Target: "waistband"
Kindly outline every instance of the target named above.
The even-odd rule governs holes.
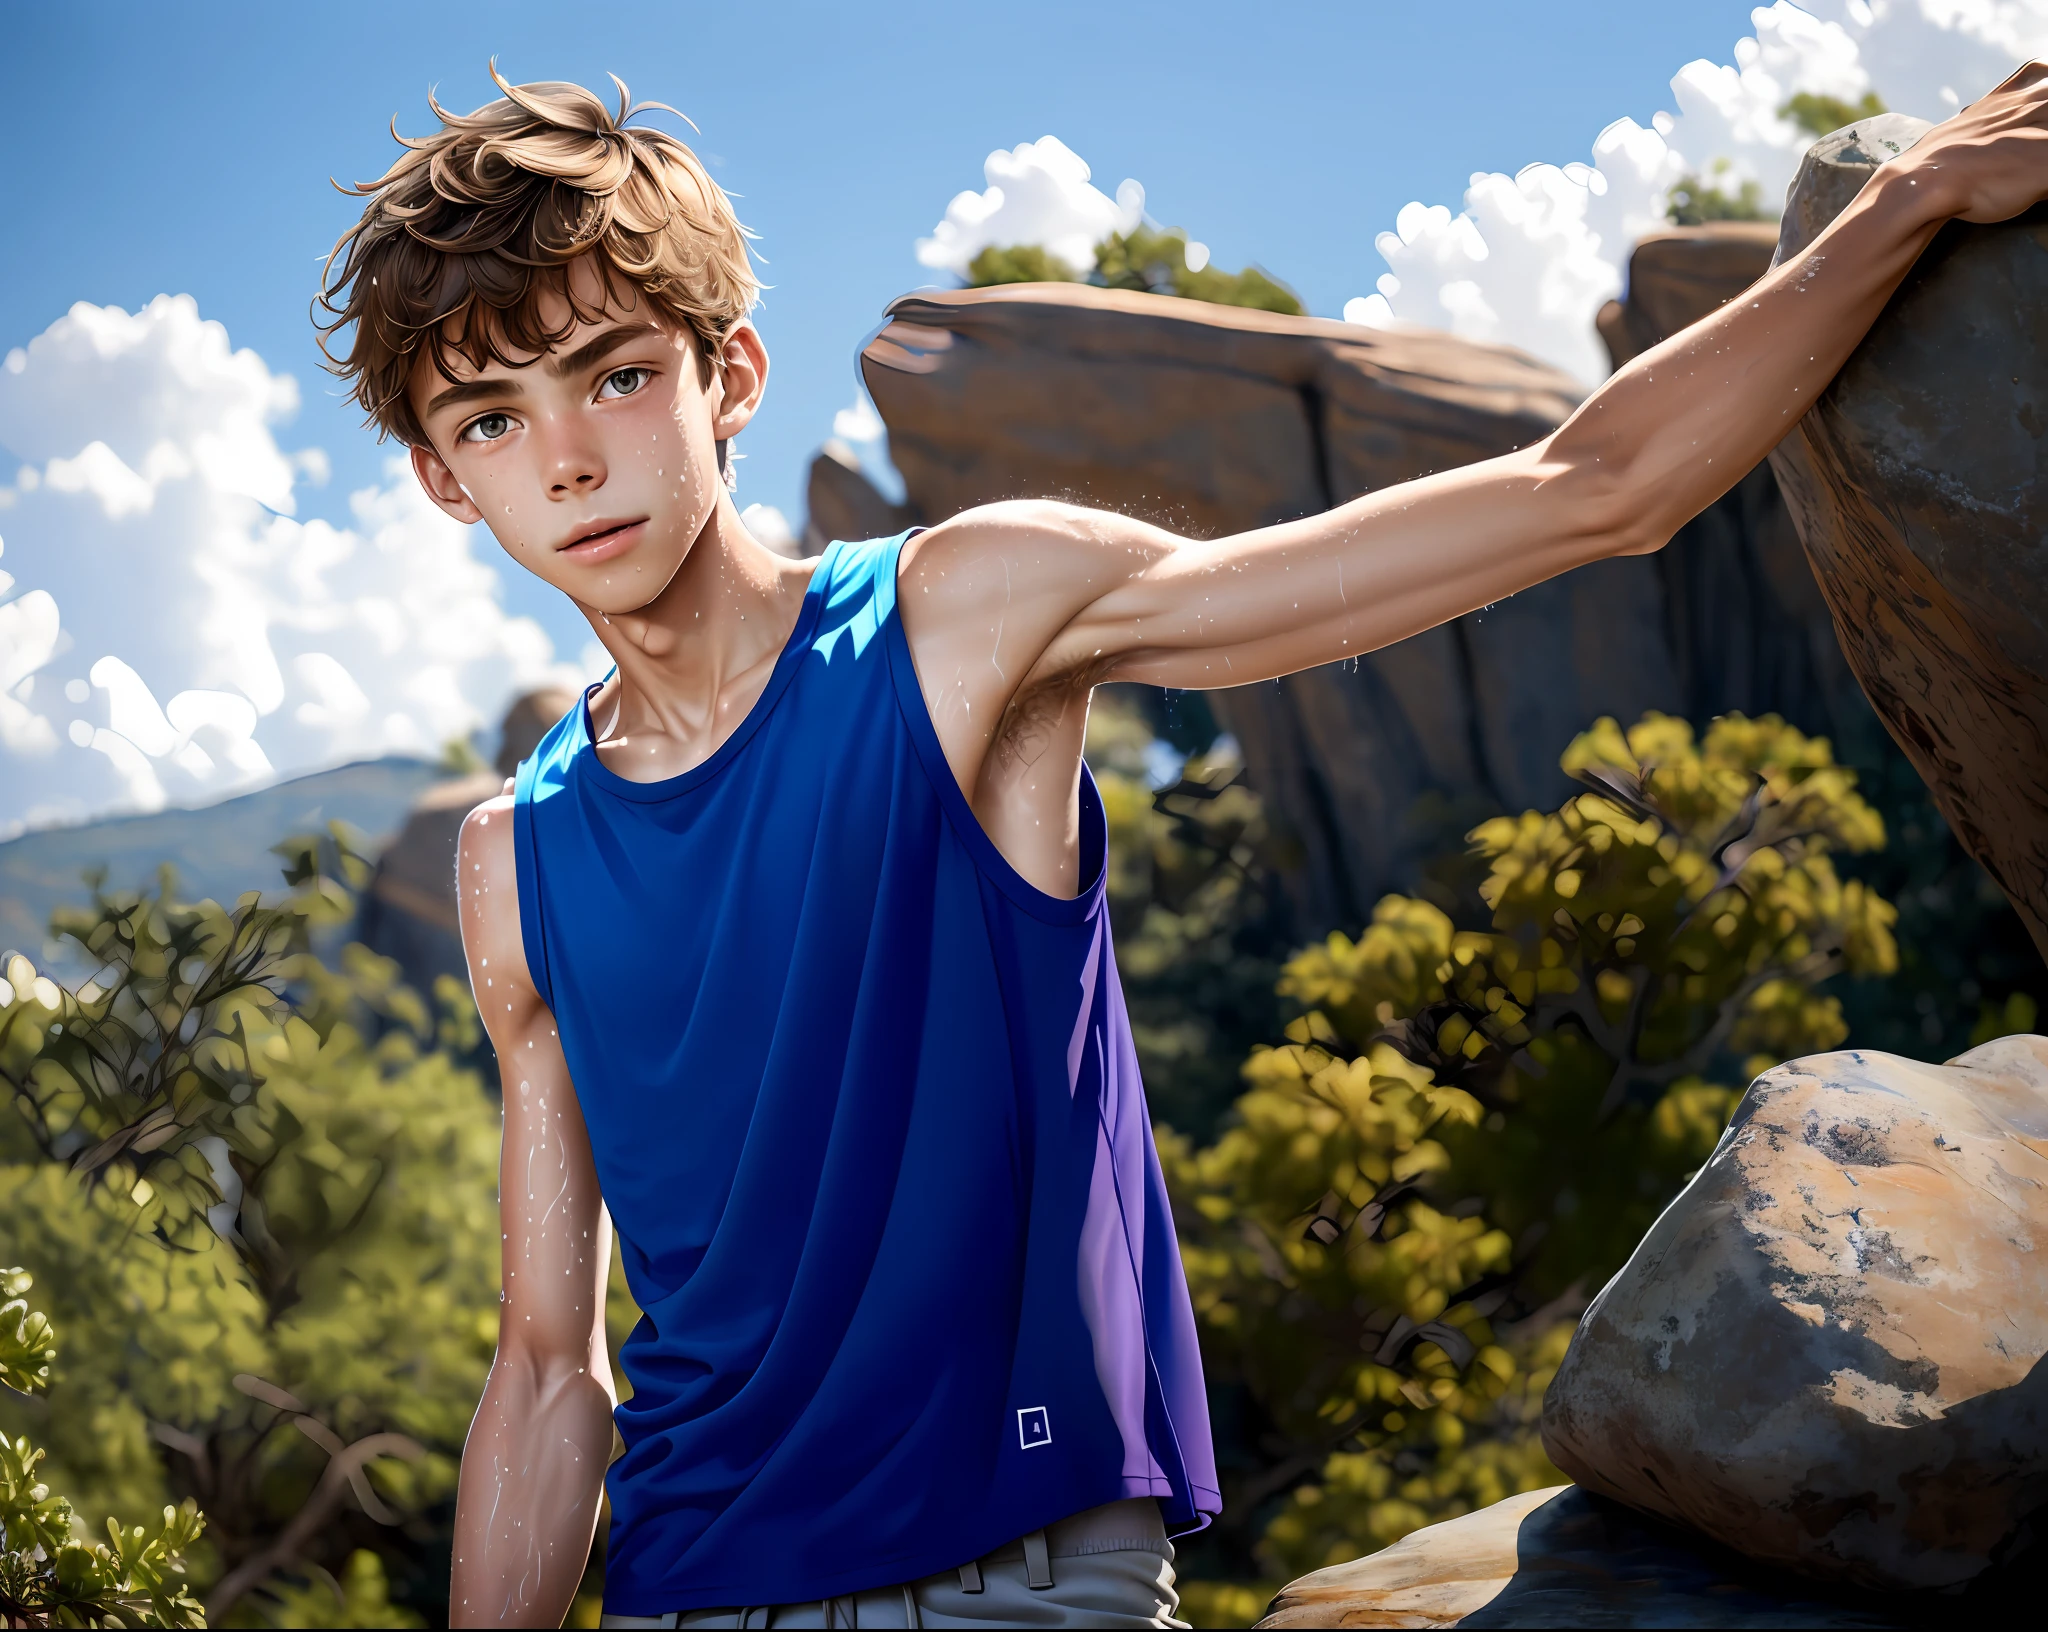
[[[1076,1557],[1116,1551],[1144,1551],[1171,1558],[1172,1551],[1156,1498],[1129,1498],[1088,1509],[1045,1527],[1043,1533],[1049,1558]],[[1027,1558],[1025,1538],[1019,1538],[985,1555],[976,1562],[995,1564],[1013,1562]]]

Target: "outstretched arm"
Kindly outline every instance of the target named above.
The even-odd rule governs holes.
[[[611,1241],[584,1125],[551,1015],[530,984],[519,931],[511,798],[499,797],[477,808],[463,827],[458,853],[461,925],[475,996],[501,1065],[504,1120],[500,1181],[504,1291],[497,1353],[464,1450],[457,1501],[451,1599],[452,1626],[551,1626],[560,1624],[585,1569],[613,1438],[614,1391],[602,1322]]]
[[[970,789],[1079,721],[1065,700],[1104,680],[1127,679],[1183,689],[1228,686],[1277,676],[1375,649],[1602,557],[1653,551],[1758,462],[1825,388],[1944,221],[2006,219],[2048,193],[2048,68],[2033,63],[1883,168],[1813,246],[1712,316],[1628,364],[1549,437],[1516,453],[1367,495],[1322,515],[1213,541],[1190,541],[1131,519],[1054,504],[1003,504],[963,514],[917,541],[901,596],[928,700],[956,772]]]

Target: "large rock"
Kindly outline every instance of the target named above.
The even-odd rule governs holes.
[[[1417,475],[1501,453],[1544,435],[1575,406],[1581,393],[1574,381],[1522,354],[1431,331],[1392,331],[1078,284],[1029,284],[906,296],[889,307],[889,323],[862,354],[865,380],[890,433],[890,453],[916,506],[931,520],[995,498],[1072,495],[1115,506],[1200,538],[1294,518],[1386,483],[1390,469]]]
[[[1901,1624],[1867,1605],[1822,1598],[1799,1582],[1765,1571],[1568,1485],[1518,1495],[1466,1516],[1422,1529],[1380,1552],[1300,1578],[1279,1593],[1261,1627],[1582,1627],[1587,1626],[1813,1628],[1885,1627]]]
[[[1887,727],[1928,785],[1958,839],[1998,882],[2048,956],[2048,493],[2041,480],[2048,423],[2048,212],[2038,210],[2014,223],[1945,227],[1825,394],[1771,457],[1851,666]],[[1879,163],[1911,144],[1927,125],[1889,114],[1827,137],[1809,152],[1788,198],[1779,258],[1795,257],[1836,216]]]
[[[1143,294],[1047,283],[904,297],[863,356],[864,375],[919,519],[936,521],[974,504],[1016,496],[1062,497],[1138,515],[1201,538],[1300,517],[1389,482],[1503,453],[1548,433],[1578,401],[1576,383],[1520,354],[1426,331],[1392,332]],[[1299,849],[1290,889],[1303,932],[1359,920],[1377,898],[1473,820],[1554,775],[1554,749],[1590,718],[1582,692],[1617,690],[1644,660],[1657,664],[1655,603],[1618,582],[1516,602],[1356,661],[1274,684],[1213,695],[1219,718],[1240,738],[1253,781]]]
[[[1578,384],[1522,354],[1426,330],[1382,330],[1065,283],[912,295],[894,303],[862,366],[907,489],[907,519],[934,523],[970,505],[1011,496],[1061,496],[1150,518],[1194,536],[1215,536],[1316,512],[1373,489],[1505,452],[1549,432],[1578,401]],[[1503,809],[1557,802],[1569,789],[1556,764],[1562,745],[1603,712],[1633,718],[1652,706],[1698,718],[1731,709],[1780,712],[1807,729],[1841,735],[1837,704],[1863,710],[1767,473],[1754,475],[1661,555],[1599,563],[1355,662],[1212,696],[1219,718],[1241,741],[1252,780],[1300,857],[1287,879],[1299,935],[1361,922],[1384,891],[1417,886],[1422,863],[1457,845],[1472,822]],[[1759,257],[1747,238],[1732,252],[1696,234],[1688,298],[1708,311],[1718,300],[1703,269],[1712,261],[1735,293]],[[1683,303],[1674,294],[1641,320],[1652,330]]]
[[[498,794],[519,763],[575,701],[574,694],[550,689],[527,693],[514,701],[501,724],[499,748],[492,769],[441,782],[424,793],[413,806],[397,836],[383,849],[359,910],[354,936],[373,950],[398,962],[409,984],[429,995],[438,976],[448,975],[467,985],[467,968],[461,941],[455,878],[456,851],[462,822],[476,805]]]
[[[1546,1397],[1542,1437],[1552,1460],[1585,1487],[1694,1529],[1751,1557],[1864,1588],[1954,1588],[2034,1542],[2032,1523],[2048,1506],[2048,1095],[2048,1038],[2021,1035],[1985,1045],[1941,1067],[1857,1050],[1793,1061],[1762,1075],[1749,1090],[1717,1150],[1590,1308]]]
[[[1777,244],[1778,228],[1769,222],[1718,222],[1700,226],[1675,227],[1645,235],[1630,252],[1625,298],[1608,303],[1598,315],[1597,325],[1616,368],[1726,304],[1768,270]]]
[[[910,526],[916,518],[905,508],[894,504],[867,479],[852,448],[835,437],[813,459],[808,472],[806,498],[807,514],[800,550],[805,557],[819,555],[833,540],[862,540],[892,536]]]

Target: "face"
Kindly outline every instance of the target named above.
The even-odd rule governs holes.
[[[714,515],[725,492],[716,447],[750,421],[766,379],[767,357],[751,326],[734,331],[715,370],[705,366],[695,337],[662,324],[643,299],[628,305],[614,298],[596,321],[581,322],[546,355],[476,370],[456,355],[452,383],[423,357],[408,387],[413,407],[432,445],[412,450],[413,467],[425,490],[444,511],[467,524],[482,520],[513,558],[594,613],[623,614],[646,606],[667,587]],[[595,296],[598,276],[585,261],[571,274],[591,279],[578,295]]]

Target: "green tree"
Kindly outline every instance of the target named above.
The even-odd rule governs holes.
[[[1767,206],[1758,183],[1751,178],[1731,186],[1730,166],[1726,160],[1716,160],[1704,175],[1688,172],[1674,185],[1667,208],[1668,219],[1677,226],[1696,226],[1714,222],[1775,220],[1778,212]],[[1854,103],[1829,95],[1800,91],[1778,107],[1777,112],[1815,140],[1858,121],[1887,112],[1884,102],[1872,91]]]
[[[1881,115],[1888,109],[1875,92],[1866,92],[1856,104],[1830,95],[1801,92],[1795,94],[1777,109],[1779,117],[1788,119],[1811,137],[1817,139],[1864,119]]]
[[[1076,273],[1062,260],[1036,244],[1012,246],[991,246],[981,251],[969,265],[966,282],[970,288],[1025,282],[1077,281]]]
[[[1297,294],[1255,266],[1230,274],[1206,262],[1196,269],[1188,265],[1189,238],[1181,228],[1160,229],[1142,223],[1127,233],[1113,233],[1096,246],[1094,267],[1084,275],[1037,245],[986,247],[969,265],[965,281],[969,287],[1040,281],[1083,281],[1102,287],[1134,290],[1301,316],[1306,311]]]
[[[190,1627],[205,1625],[198,1603],[186,1592],[184,1553],[201,1535],[205,1522],[189,1499],[179,1507],[165,1506],[154,1529],[107,1520],[105,1543],[80,1538],[70,1502],[52,1492],[38,1474],[46,1453],[22,1436],[0,1440],[0,1622],[8,1626],[103,1625]],[[25,1399],[48,1389],[57,1350],[55,1329],[44,1314],[30,1309],[25,1298],[34,1278],[19,1267],[0,1271],[0,1375],[0,1390]]]
[[[1711,167],[1705,177],[1695,173],[1684,174],[1673,187],[1667,206],[1667,218],[1676,226],[1694,226],[1727,221],[1763,221],[1776,219],[1776,212],[1766,208],[1758,182],[1747,178],[1731,188],[1732,178],[1727,160],[1720,160]]]
[[[1284,1014],[1274,987],[1287,946],[1271,866],[1279,850],[1235,752],[1225,747],[1192,756],[1160,787],[1152,783],[1162,764],[1147,761],[1167,748],[1127,697],[1099,693],[1088,721],[1088,758],[1101,793],[1109,830],[1108,896],[1119,969],[1153,1118],[1195,1138],[1210,1138],[1239,1091],[1238,1064],[1254,1042],[1273,1036]]]
[[[419,1624],[386,1587],[429,1610],[445,1602],[447,1515],[460,1448],[493,1349],[497,1320],[496,1109],[475,1074],[456,1065],[479,1029],[465,992],[445,981],[437,1013],[400,983],[393,965],[351,945],[330,964],[313,955],[314,936],[338,931],[366,869],[346,845],[305,841],[286,847],[294,895],[282,905],[178,903],[167,882],[152,896],[106,895],[55,923],[98,971],[71,992],[13,958],[0,1011],[0,1071],[17,1113],[0,1119],[0,1234],[48,1287],[58,1319],[83,1339],[68,1348],[38,1427],[67,1485],[121,1515],[152,1511],[176,1495],[197,1498],[210,1523],[191,1560],[212,1617],[303,1624]]]
[[[1299,316],[1306,310],[1295,293],[1255,266],[1231,275],[1206,262],[1197,270],[1188,267],[1188,235],[1179,228],[1159,229],[1141,224],[1127,234],[1113,234],[1096,248],[1096,275],[1090,280],[1111,288],[1131,289]]]
[[[1212,1378],[1240,1388],[1252,1415],[1226,1495],[1238,1562],[1272,1582],[1371,1551],[1420,1526],[1559,1479],[1540,1449],[1534,1418],[1578,1311],[1713,1146],[1747,1076],[1788,1056],[1836,1046],[1846,1035],[1838,1003],[1815,988],[1841,969],[1881,975],[1896,966],[1891,907],[1860,883],[1837,877],[1830,856],[1882,845],[1883,828],[1829,748],[1774,719],[1717,719],[1699,742],[1684,722],[1652,714],[1626,732],[1605,719],[1570,745],[1563,767],[1590,787],[1555,812],[1496,818],[1475,830],[1490,928],[1461,932],[1430,902],[1389,896],[1359,939],[1334,935],[1288,962],[1279,989],[1303,1009],[1280,1044],[1252,1053],[1234,1125],[1206,1149],[1163,1129],[1160,1139]],[[1197,1586],[1205,1612],[1235,1603]]]

